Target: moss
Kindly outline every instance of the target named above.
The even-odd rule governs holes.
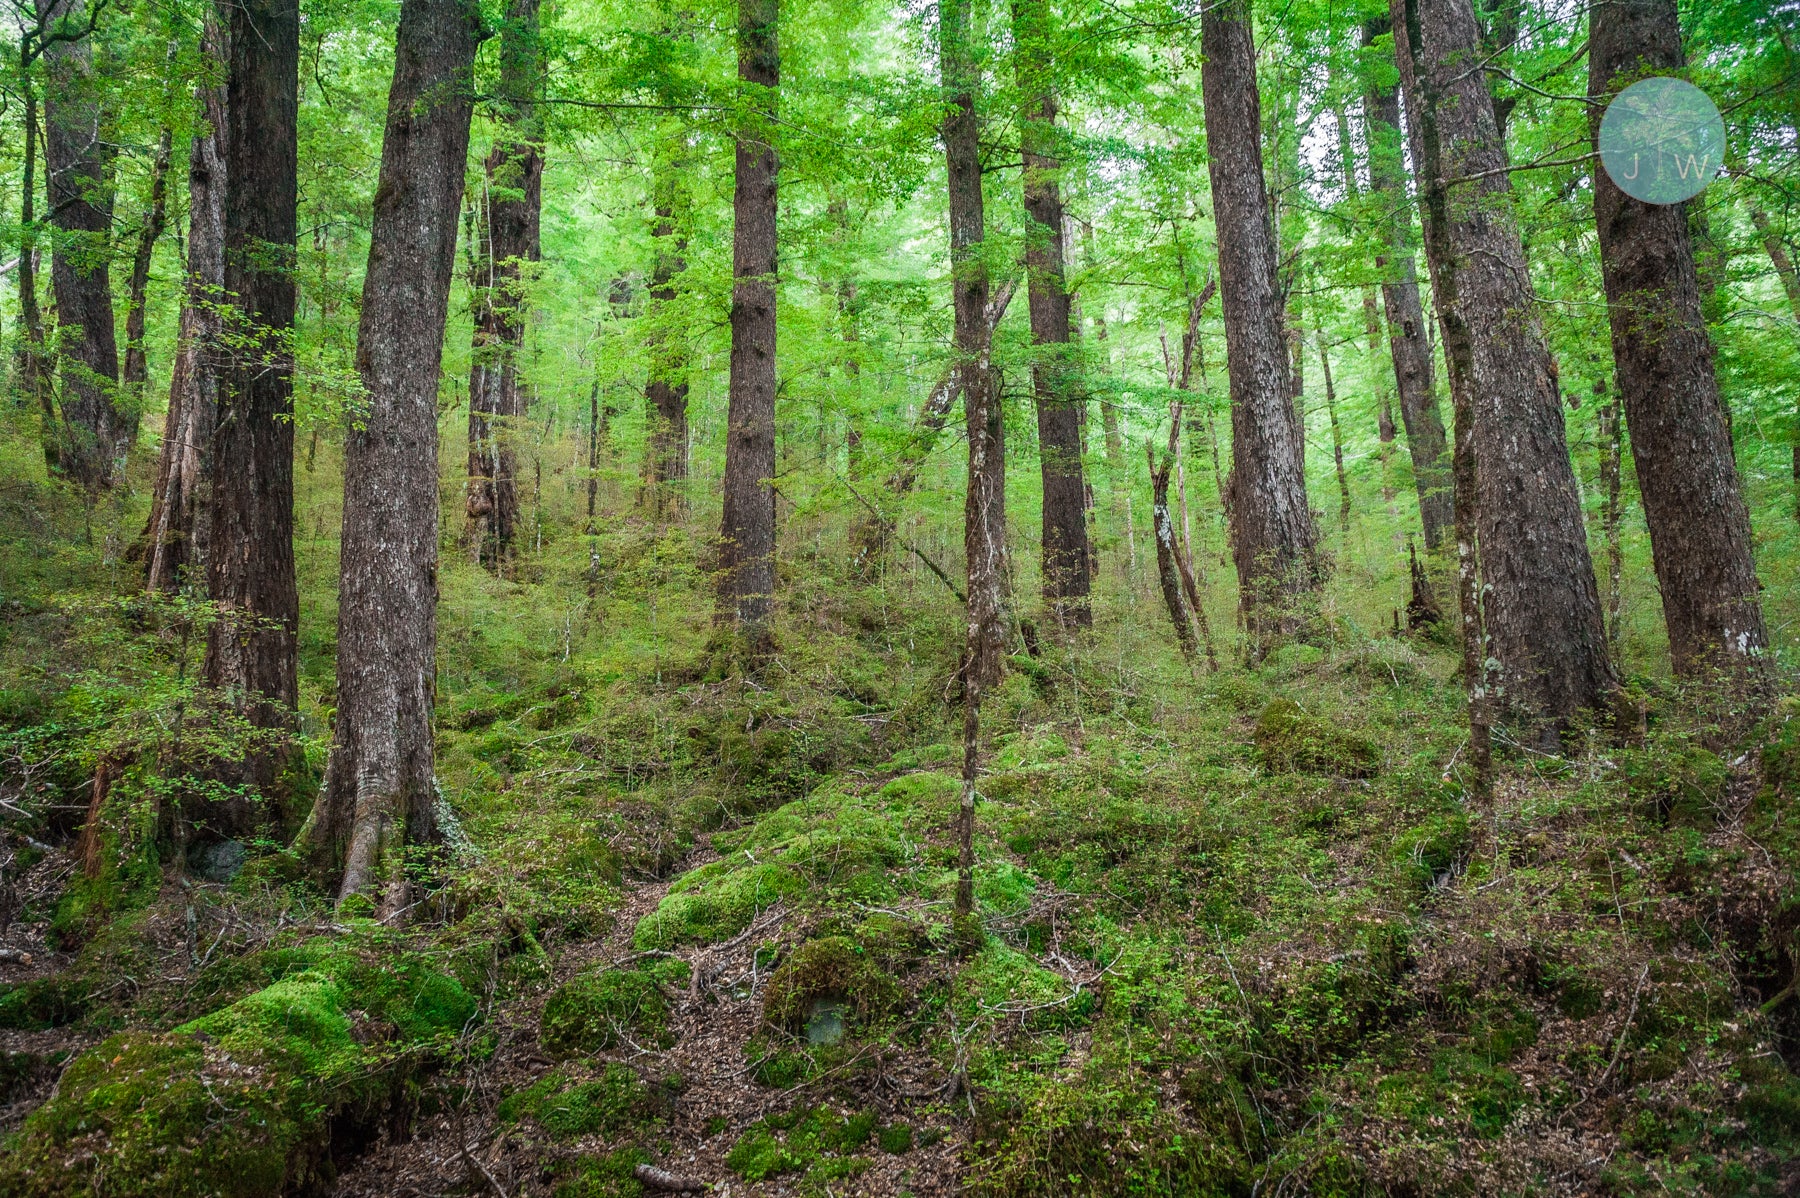
[[[637,1165],[651,1162],[650,1154],[637,1146],[627,1146],[602,1156],[580,1157],[559,1166],[555,1174],[556,1182],[552,1198],[638,1198],[644,1187],[634,1176]]]
[[[962,972],[961,983],[965,988],[964,1006],[969,1018],[996,1012],[1018,1012],[1026,1025],[1035,1031],[1084,1025],[1095,1009],[1096,1001],[1092,990],[1073,991],[1062,977],[1044,968],[1023,952],[998,942],[989,942],[979,950]]]
[[[902,1155],[912,1150],[914,1139],[913,1130],[908,1124],[897,1123],[881,1128],[877,1136],[877,1141],[882,1151],[892,1155]]]
[[[556,1056],[591,1053],[614,1047],[625,1037],[661,1048],[668,1047],[674,1039],[668,1028],[668,1004],[653,973],[635,969],[617,969],[577,978],[560,987],[545,1005],[540,1024],[540,1040],[546,1051]]]
[[[68,1025],[80,1019],[86,1011],[88,986],[82,979],[65,975],[58,975],[0,987],[0,1028],[20,1030],[37,1030]]]
[[[1400,834],[1393,842],[1392,858],[1401,873],[1420,889],[1428,889],[1465,860],[1473,843],[1473,836],[1467,816],[1458,810],[1429,818]]]
[[[1259,762],[1272,773],[1294,772],[1356,778],[1373,777],[1380,769],[1382,751],[1369,739],[1307,714],[1297,703],[1284,697],[1271,700],[1258,716],[1253,734]]]
[[[1718,755],[1702,748],[1674,743],[1621,752],[1619,760],[1620,775],[1629,794],[1651,818],[1670,826],[1709,827],[1715,823],[1731,779],[1729,767]]]
[[[860,1113],[847,1118],[824,1106],[764,1118],[751,1126],[737,1139],[726,1159],[727,1168],[748,1181],[760,1181],[787,1173],[805,1172],[809,1180],[838,1180],[864,1171],[870,1163],[865,1159],[847,1155],[868,1142],[876,1123],[872,1114]]]
[[[861,946],[845,937],[829,937],[801,944],[775,971],[764,990],[763,1013],[768,1023],[794,1033],[803,1031],[813,1012],[814,1003],[822,999],[839,999],[854,1013],[856,1022],[864,1025],[890,1012],[900,1003],[901,991],[897,983]]]
[[[87,1051],[67,1070],[53,1098],[28,1119],[0,1171],[0,1190],[55,1198],[91,1194],[237,1197],[321,1189],[330,1179],[329,1147],[333,1125],[373,1121],[391,1107],[424,1056],[473,1017],[474,1001],[455,983],[412,959],[370,961],[349,951],[325,952],[313,945],[317,961],[208,1016],[161,1034],[129,1033],[113,1036]]]
[[[529,1088],[503,1100],[497,1113],[502,1122],[515,1123],[529,1116],[553,1136],[569,1138],[596,1133],[614,1135],[652,1122],[659,1113],[658,1095],[630,1067],[617,1063],[608,1063],[598,1078],[572,1084],[561,1072],[553,1072]]]

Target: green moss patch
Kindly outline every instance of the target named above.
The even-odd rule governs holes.
[[[667,1108],[666,1088],[649,1086],[635,1071],[623,1064],[609,1062],[598,1077],[583,1081],[572,1081],[561,1072],[553,1072],[529,1088],[503,1100],[497,1114],[503,1123],[515,1123],[528,1116],[554,1136],[569,1138],[589,1134],[615,1135],[654,1122]]]
[[[645,969],[614,969],[574,979],[558,989],[546,1004],[540,1021],[540,1040],[546,1051],[558,1057],[595,1052],[614,1047],[626,1037],[645,1045],[667,1048],[675,1040],[668,1027],[668,1005],[655,974]]]
[[[1381,749],[1368,738],[1306,713],[1297,703],[1284,697],[1271,700],[1257,717],[1253,737],[1259,762],[1272,773],[1298,773],[1331,775],[1349,778],[1370,778],[1380,771]]]
[[[741,1135],[726,1158],[727,1168],[746,1180],[754,1182],[789,1173],[799,1173],[824,1180],[841,1178],[863,1172],[869,1165],[867,1158],[851,1155],[865,1146],[877,1131],[876,1118],[870,1111],[845,1116],[824,1105],[759,1120]]]
[[[845,937],[827,937],[802,944],[778,967],[764,990],[763,1013],[770,1024],[798,1034],[805,1029],[817,1003],[834,999],[854,1014],[855,1022],[865,1024],[891,1011],[900,1003],[901,991],[896,981],[859,945]]]

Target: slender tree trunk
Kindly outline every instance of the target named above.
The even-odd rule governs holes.
[[[1348,535],[1352,502],[1344,461],[1343,439],[1335,403],[1335,389],[1330,367],[1329,354],[1322,326],[1315,311],[1315,326],[1332,440],[1336,478],[1340,495],[1339,522],[1341,532]]]
[[[151,509],[142,544],[148,589],[168,592],[206,578],[213,442],[218,408],[219,306],[224,287],[224,207],[226,188],[226,87],[215,85],[198,88],[197,99],[201,124],[191,142],[188,174],[189,218],[187,280],[179,322],[179,336],[171,372],[170,394]],[[216,61],[225,61],[224,31],[210,20],[205,27],[203,50]]]
[[[226,803],[215,821],[223,834],[240,835],[282,817],[284,799],[277,782],[288,759],[285,738],[293,730],[297,700],[298,597],[293,548],[292,332],[296,305],[298,16],[297,0],[248,0],[230,9],[223,259],[232,351],[221,373],[213,445],[207,591],[221,611],[210,631],[204,669],[207,684],[224,692],[253,727],[273,733],[274,742],[255,746],[226,773],[256,786],[275,801],[264,809]]]
[[[52,250],[52,279],[56,302],[62,419],[60,465],[91,494],[113,486],[135,431],[135,419],[118,400],[119,368],[110,270],[113,199],[111,173],[112,150],[105,138],[101,105],[93,95],[91,45],[85,40],[53,43],[43,53],[47,76],[44,116],[49,218],[60,234]],[[83,21],[87,0],[75,0],[63,13],[72,21]]]
[[[1197,660],[1199,652],[1187,604],[1184,600],[1178,565],[1178,556],[1168,498],[1170,476],[1174,461],[1174,453],[1167,453],[1159,466],[1150,442],[1146,440],[1144,448],[1152,486],[1152,522],[1156,543],[1160,589],[1181,651],[1190,665]]]
[[[1699,296],[1699,286],[1684,205],[1649,205],[1624,194],[1603,169],[1594,173],[1595,214],[1610,319],[1618,390],[1624,404],[1675,672],[1690,679],[1718,669],[1733,674],[1760,674],[1767,641],[1758,595],[1748,509],[1743,499]],[[1648,73],[1676,73],[1686,66],[1675,0],[1614,0],[1595,9],[1590,18],[1590,96],[1597,108],[1626,84]]]
[[[1608,389],[1605,378],[1601,377],[1594,383],[1594,393],[1598,402],[1597,422],[1600,477],[1602,490],[1602,530],[1607,552],[1606,624],[1608,645],[1616,669],[1622,664],[1622,551],[1621,534],[1622,512],[1622,424],[1617,399]]]
[[[129,412],[141,412],[144,391],[148,380],[147,358],[144,343],[149,273],[155,245],[166,227],[166,181],[172,155],[172,132],[166,125],[161,131],[152,164],[150,201],[140,226],[128,288],[126,331],[127,341],[123,372],[126,405]]]
[[[1784,288],[1797,325],[1800,326],[1800,276],[1777,231],[1761,208],[1753,208],[1751,214],[1758,235]],[[1800,520],[1800,408],[1796,409],[1792,438],[1792,476],[1795,488],[1795,517]]]
[[[1430,329],[1422,309],[1414,262],[1413,227],[1401,143],[1398,90],[1382,87],[1367,93],[1364,103],[1372,190],[1387,215],[1385,232],[1388,254],[1377,258],[1377,267],[1386,273],[1381,288],[1402,423],[1406,431],[1427,550],[1439,549],[1454,520],[1449,452],[1435,388]],[[1391,27],[1385,18],[1366,23],[1362,37],[1366,47]]]
[[[1468,0],[1393,0],[1399,66],[1417,113],[1418,154],[1441,234],[1426,241],[1449,360],[1467,363],[1458,402],[1470,403],[1485,628],[1508,706],[1537,722],[1547,737],[1582,709],[1599,704],[1615,686],[1552,365],[1536,318],[1491,102],[1480,70],[1480,35]]]
[[[18,288],[20,308],[20,338],[16,361],[23,398],[38,407],[41,421],[41,441],[47,469],[53,476],[63,472],[61,431],[50,377],[52,368],[44,342],[44,328],[37,295],[38,229],[36,220],[37,152],[40,141],[37,95],[31,74],[28,46],[22,42],[20,53],[20,77],[24,100],[24,135]]]
[[[473,251],[474,329],[472,333],[466,538],[478,562],[494,572],[503,571],[515,552],[521,518],[518,484],[517,438],[528,413],[529,389],[520,384],[519,366],[531,265],[539,259],[542,161],[536,101],[542,75],[539,0],[510,0],[501,33],[498,115],[501,127],[484,165],[484,184],[477,211],[478,244]]]
[[[1303,447],[1291,397],[1281,300],[1276,289],[1276,255],[1260,152],[1260,115],[1248,0],[1227,0],[1207,8],[1202,19],[1203,89],[1231,391],[1234,464],[1228,488],[1234,557],[1240,582],[1240,608],[1256,654],[1265,653],[1277,635],[1296,633],[1303,623],[1302,604],[1316,594],[1320,583],[1316,530],[1305,492]]]
[[[1003,590],[1006,571],[1003,428],[998,394],[990,363],[991,336],[986,321],[990,284],[982,246],[985,230],[976,93],[980,81],[974,48],[970,0],[940,0],[940,72],[945,104],[942,132],[946,155],[950,249],[954,306],[954,351],[964,399],[968,447],[965,529],[968,604],[963,664],[965,717],[962,803],[959,816],[959,880],[954,909],[965,918],[973,909],[973,831],[980,705],[987,691],[999,682],[1004,642]]]
[[[665,136],[655,152],[652,183],[655,218],[652,230],[656,250],[649,290],[650,366],[645,395],[650,428],[646,466],[646,502],[654,519],[677,515],[685,510],[685,492],[680,485],[687,477],[688,420],[688,331],[677,324],[677,281],[686,269],[686,196],[681,174],[683,165],[674,152],[679,136]]]
[[[1070,352],[1070,301],[1064,274],[1064,215],[1059,183],[1060,162],[1054,152],[1056,107],[1052,65],[1045,44],[1050,32],[1044,0],[1011,0],[1018,86],[1022,98],[1023,190],[1028,226],[1025,253],[1034,357],[1033,370],[1042,477],[1042,568],[1044,597],[1054,621],[1065,627],[1092,625],[1080,419],[1085,400],[1076,358]]]
[[[482,31],[480,11],[471,0],[402,0],[357,347],[359,370],[371,404],[364,422],[346,434],[344,519],[338,631],[338,715],[327,775],[307,838],[321,869],[340,869],[339,899],[379,887],[381,910],[404,906],[403,848],[439,838],[433,775],[438,523],[437,389],[474,95],[473,62]]]
[[[775,582],[775,453],[777,226],[777,157],[772,143],[779,79],[778,0],[738,0],[738,71],[750,123],[737,134],[734,216],[732,339],[717,620],[734,627],[755,657],[772,647],[770,623]]]

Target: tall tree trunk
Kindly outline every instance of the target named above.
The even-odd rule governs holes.
[[[52,279],[57,308],[57,334],[62,418],[60,462],[66,473],[91,493],[113,486],[135,430],[135,419],[118,400],[119,368],[110,271],[113,200],[111,166],[113,151],[103,136],[101,103],[93,94],[91,45],[86,39],[51,43],[43,52],[47,78],[44,105],[45,145],[49,218],[60,233],[52,250]],[[87,0],[75,0],[62,14],[72,21],[84,21]]]
[[[264,791],[275,802],[261,810],[230,802],[218,816],[218,830],[235,836],[283,815],[277,781],[288,758],[283,743],[294,726],[297,691],[298,598],[293,547],[293,361],[290,342],[296,305],[298,0],[248,0],[230,8],[223,258],[232,351],[221,373],[213,448],[207,591],[221,611],[210,631],[203,675],[209,685],[224,692],[253,727],[273,733],[273,742],[254,746],[230,772]]]
[[[749,123],[737,133],[734,204],[732,334],[727,442],[716,620],[734,626],[754,656],[766,652],[772,645],[770,622],[775,581],[775,457],[777,225],[777,156],[772,143],[779,78],[778,32],[779,0],[738,0],[738,73]]]
[[[664,136],[654,152],[652,188],[655,217],[652,232],[656,249],[649,290],[650,366],[645,395],[650,429],[646,459],[646,501],[653,517],[659,519],[684,511],[686,495],[679,484],[687,478],[688,421],[688,331],[676,324],[677,279],[686,271],[686,195],[681,176],[683,165],[674,152],[680,137]]]
[[[475,321],[472,333],[466,538],[476,559],[490,570],[501,572],[514,554],[521,519],[517,480],[517,435],[527,416],[529,390],[520,383],[518,361],[524,333],[529,264],[538,261],[542,164],[536,100],[542,72],[538,0],[511,0],[502,26],[498,112],[501,127],[484,165],[484,185],[477,212],[478,245],[474,250]]]
[[[47,469],[52,475],[63,473],[61,449],[62,440],[51,377],[52,368],[45,345],[43,321],[37,298],[38,228],[36,218],[37,152],[41,139],[38,117],[38,100],[30,67],[30,42],[20,42],[20,79],[24,102],[24,136],[18,279],[20,337],[16,360],[22,398],[38,407],[41,421],[40,437]]]
[[[1470,405],[1484,624],[1507,704],[1551,736],[1581,709],[1599,704],[1615,686],[1552,365],[1536,316],[1491,102],[1480,70],[1480,35],[1469,0],[1392,0],[1398,61],[1413,110],[1427,192],[1434,194],[1441,234],[1426,239],[1448,358],[1465,362],[1464,392]]]
[[[188,174],[189,218],[187,277],[156,481],[142,546],[148,589],[169,592],[206,577],[213,443],[217,413],[220,321],[218,317],[219,296],[224,286],[224,207],[226,188],[226,87],[216,85],[199,87],[197,99],[201,124],[191,142]],[[213,61],[225,62],[224,31],[212,21],[206,23],[202,48]]]
[[[1753,207],[1751,212],[1753,223],[1785,291],[1797,325],[1800,326],[1800,276],[1777,231],[1761,209]],[[1795,413],[1791,455],[1792,475],[1795,488],[1795,517],[1800,520],[1800,409]]]
[[[1064,257],[1065,234],[1055,130],[1056,106],[1052,63],[1045,44],[1050,33],[1044,0],[1011,0],[1017,82],[1022,99],[1023,193],[1028,225],[1025,252],[1034,358],[1033,373],[1041,463],[1043,593],[1053,619],[1061,626],[1091,625],[1090,590],[1080,419],[1085,400],[1075,358],[1070,352],[1070,301],[1065,282]]]
[[[1320,583],[1316,529],[1305,492],[1303,446],[1292,400],[1275,249],[1260,151],[1260,112],[1248,0],[1227,0],[1206,8],[1202,19],[1203,91],[1231,393],[1234,463],[1228,487],[1234,556],[1240,583],[1240,608],[1256,654],[1267,651],[1275,636],[1296,632],[1303,624],[1302,604],[1316,594]]]
[[[1335,403],[1335,391],[1330,365],[1328,348],[1319,316],[1315,311],[1315,326],[1332,441],[1336,478],[1340,495],[1339,520],[1341,533],[1348,534],[1352,502],[1344,461],[1343,439]]]
[[[151,188],[149,202],[140,225],[129,283],[126,328],[126,349],[123,371],[125,403],[129,412],[140,413],[148,377],[147,358],[144,343],[149,273],[155,246],[166,226],[166,199],[167,177],[172,155],[172,131],[166,125],[161,129],[151,168]]]
[[[945,107],[941,137],[945,146],[954,316],[954,351],[964,399],[968,445],[968,459],[964,531],[968,603],[964,657],[964,749],[962,801],[959,816],[959,882],[955,902],[956,914],[967,917],[973,908],[973,830],[980,705],[987,691],[999,682],[1004,642],[1003,588],[1007,568],[1004,497],[1005,464],[1001,409],[990,361],[991,338],[986,321],[990,282],[982,247],[985,225],[976,95],[979,83],[970,0],[940,0],[940,68]]]
[[[307,838],[321,869],[340,867],[339,900],[379,886],[379,907],[391,911],[404,906],[403,848],[439,838],[433,782],[438,523],[437,389],[474,95],[473,62],[482,32],[479,8],[470,0],[402,0],[357,347],[358,370],[371,403],[363,424],[347,432],[338,637],[338,714],[326,777]]]
[[[1712,670],[1760,674],[1768,643],[1758,597],[1748,509],[1743,499],[1701,304],[1685,205],[1650,205],[1624,194],[1604,169],[1594,172],[1595,215],[1608,305],[1618,388],[1624,404],[1675,672],[1691,679]],[[1675,0],[1614,0],[1595,9],[1590,18],[1590,111],[1645,73],[1676,73],[1686,66]]]
[[[1609,392],[1605,377],[1595,380],[1594,392],[1598,402],[1597,423],[1600,476],[1602,491],[1602,530],[1607,556],[1607,586],[1605,598],[1607,641],[1616,669],[1622,662],[1622,551],[1621,534],[1622,512],[1622,424],[1616,394]]]
[[[1389,251],[1375,261],[1384,274],[1381,288],[1402,423],[1406,431],[1427,550],[1439,549],[1454,520],[1449,452],[1435,388],[1430,329],[1423,313],[1415,269],[1411,211],[1406,196],[1405,166],[1402,153],[1398,91],[1382,86],[1366,94],[1364,104],[1372,189],[1387,215],[1384,237]],[[1366,47],[1390,28],[1386,18],[1365,23],[1362,40]]]

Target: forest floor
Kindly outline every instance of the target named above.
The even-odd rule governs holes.
[[[439,780],[456,828],[445,850],[416,861],[419,903],[389,926],[353,905],[336,911],[278,842],[220,868],[217,844],[171,858],[161,828],[183,785],[168,738],[191,710],[192,614],[110,596],[102,573],[3,607],[5,801],[35,814],[11,844],[0,958],[5,1133],[0,1192],[40,1195],[260,1194],[602,1196],[644,1193],[640,1164],[734,1195],[1782,1194],[1800,1190],[1799,902],[1800,698],[1746,700],[1634,679],[1640,721],[1575,729],[1555,755],[1504,742],[1493,803],[1469,797],[1453,648],[1433,636],[1370,634],[1341,610],[1261,662],[1190,671],[1146,609],[1102,604],[1093,633],[1018,656],[985,711],[974,930],[953,925],[956,615],[931,580],[866,587],[819,569],[787,578],[778,657],[749,676],[708,654],[707,592],[685,536],[628,524],[605,539],[592,603],[583,544],[557,569],[503,582],[449,561],[441,621]],[[304,639],[309,769],[320,764],[332,646],[315,631]],[[94,854],[76,841],[101,759],[117,765]]]

